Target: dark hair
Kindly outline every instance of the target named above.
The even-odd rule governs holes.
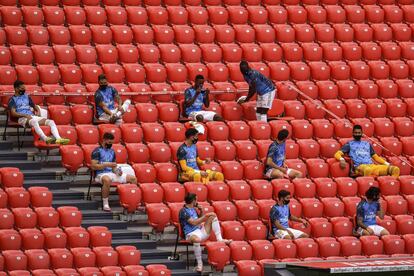
[[[105,134],[104,132],[103,139],[104,140],[110,140],[114,139],[114,135],[112,133],[108,132],[106,132]]]
[[[25,84],[21,81],[20,80],[16,80],[13,84],[14,89],[16,89],[22,85],[23,85]]]
[[[283,129],[279,131],[278,134],[277,139],[280,141],[282,141],[286,139],[289,135],[289,131],[287,129]]]
[[[380,192],[380,189],[377,187],[372,186],[366,191],[365,195],[367,199],[373,199],[379,196]]]
[[[198,132],[195,128],[190,128],[186,130],[185,135],[186,139],[187,139],[199,133]]]
[[[187,204],[191,204],[196,198],[196,194],[192,193],[188,193],[185,197],[185,203]]]
[[[243,66],[248,66],[248,62],[244,60],[240,61],[240,64],[238,65]]]
[[[204,79],[204,76],[200,74],[198,74],[197,76],[196,74],[195,80]]]
[[[104,80],[105,79],[106,81],[106,76],[104,74],[100,74],[98,77],[98,81]]]
[[[284,190],[280,190],[278,193],[278,198],[280,199],[285,197],[291,194],[289,193],[291,192]]]
[[[362,130],[362,126],[357,124],[358,125],[354,125],[353,130],[353,131],[358,130]]]

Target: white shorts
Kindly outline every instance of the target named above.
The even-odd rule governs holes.
[[[38,106],[40,110],[40,116],[32,116],[32,119],[36,120],[38,122],[42,120],[43,119],[47,119],[48,117],[48,111],[45,109],[40,108],[40,106]],[[18,119],[18,122],[21,126],[26,127],[28,122],[28,119],[23,117]]]
[[[200,115],[203,116],[204,121],[213,121],[216,114],[215,112],[211,111],[193,111],[195,112],[191,112],[188,117],[193,120],[196,121],[196,116]]]
[[[266,177],[271,178],[272,178],[272,174],[274,170],[278,170],[277,169],[271,168],[267,170],[265,174]],[[291,177],[291,174],[293,170],[288,168],[287,167],[287,172],[286,174]]]
[[[275,234],[275,237],[280,239],[284,239],[285,237],[289,235],[289,233],[287,231],[283,230],[277,230]],[[296,239],[303,235],[305,233],[301,231],[296,229],[291,228],[287,228],[289,231],[293,233],[294,237],[294,239]]]
[[[122,170],[122,175],[120,176],[112,172],[104,173],[100,174],[95,177],[95,181],[100,184],[102,184],[102,177],[106,176],[110,177],[111,181],[123,184],[127,183],[127,179],[126,179],[128,175],[135,176],[135,173],[133,169],[130,165],[126,164],[119,164],[118,167],[119,168]]]
[[[375,236],[380,236],[382,231],[387,229],[384,228],[384,227],[377,225],[372,225],[367,227],[369,228],[373,231]],[[362,233],[364,229],[360,227],[359,227],[357,231],[358,234],[362,236]]]
[[[110,121],[110,120],[112,116],[113,115],[106,114],[108,113],[104,113],[100,115],[98,119],[101,121]],[[118,109],[114,109],[110,110],[112,114],[114,114],[118,112]],[[122,119],[119,119],[116,121],[120,120]]]
[[[257,95],[257,97],[256,106],[259,108],[264,108],[271,109],[272,107],[273,101],[275,97],[276,91],[276,89],[272,91],[263,95]]]
[[[189,240],[191,236],[196,236],[201,240],[199,241],[204,241],[208,239],[210,235],[206,232],[204,227],[203,225],[201,229],[197,229],[190,233],[186,235],[186,240]]]

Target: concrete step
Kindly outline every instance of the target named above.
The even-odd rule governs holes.
[[[20,169],[21,170],[39,170],[42,168],[42,164],[39,162],[32,161],[26,160],[0,160],[0,168],[3,167],[16,167]]]
[[[88,220],[105,219],[113,219],[113,214],[109,212],[106,212],[101,210],[95,209],[97,210],[82,210],[82,215],[84,220]]]
[[[68,189],[59,189],[55,190],[52,190],[54,200],[83,200],[84,198],[84,194],[81,192],[76,191]],[[64,181],[59,181],[64,183],[67,184],[66,188],[68,188],[70,184]]]
[[[109,229],[111,230],[116,229],[126,229],[127,227],[127,223],[125,222],[120,221],[111,219],[96,219],[98,220],[92,219],[94,220],[87,219],[83,219],[82,222],[82,226],[86,228],[90,226],[105,226]]]
[[[169,269],[180,269],[185,270],[186,268],[186,262],[184,261],[178,261],[166,259],[143,259],[145,260],[141,260],[141,265],[145,265],[144,266],[151,264],[162,264],[166,265]]]
[[[168,259],[172,254],[172,252],[165,251],[156,249],[140,249],[141,253],[141,260],[146,259],[155,259],[153,258],[160,259]]]
[[[191,267],[191,269],[187,270],[183,269],[176,269],[171,271],[171,275],[184,276],[200,276],[200,273],[194,272]]]
[[[64,171],[64,169],[60,168],[53,169],[45,168],[41,170],[26,169],[22,171],[24,175],[25,181],[28,180],[40,180],[38,179],[45,180],[56,180],[58,176],[60,176]]]
[[[54,191],[70,191],[68,190],[70,183],[71,182],[67,181],[51,179],[31,179],[27,180],[25,179],[24,183],[24,187],[27,188],[35,186],[41,186],[46,187],[54,193],[56,192]],[[57,198],[54,195],[54,199],[64,199],[65,198],[60,198],[58,194],[57,193]],[[72,199],[72,197],[67,197],[67,199]],[[26,179],[26,174],[25,177]]]
[[[135,246],[139,249],[141,250],[148,249],[152,249],[152,250],[156,249],[156,243],[157,242],[144,239],[132,239],[134,240],[128,239],[121,239],[117,240],[113,240],[112,242],[112,246],[115,247],[121,245],[131,245]],[[157,263],[155,261],[151,263]],[[151,262],[147,263],[150,264]]]
[[[97,202],[89,201],[81,199],[77,200],[54,200],[52,204],[53,208],[57,208],[61,206],[73,206],[77,207],[81,210],[89,209],[92,210],[97,210],[99,205],[98,204]]]
[[[11,150],[0,150],[0,160],[28,160],[28,156],[27,152],[20,151],[22,152]],[[12,149],[11,147],[10,149]]]
[[[124,240],[129,239],[133,240],[134,239],[143,239],[142,233],[138,231],[129,229],[113,229],[112,231],[111,229],[113,241],[114,240]]]
[[[6,141],[0,140],[0,150],[9,150],[13,149],[13,143],[9,141]],[[3,134],[2,131],[0,132],[1,136]],[[2,137],[0,138],[1,140],[2,138]]]

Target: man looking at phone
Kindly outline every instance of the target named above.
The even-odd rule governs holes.
[[[197,75],[195,79],[194,86],[187,88],[184,93],[185,97],[184,103],[185,115],[191,119],[198,122],[207,121],[223,121],[223,118],[219,115],[212,111],[207,111],[203,110],[203,104],[207,109],[210,104],[209,95],[210,91],[208,89],[204,89],[203,87],[205,79],[202,75]]]

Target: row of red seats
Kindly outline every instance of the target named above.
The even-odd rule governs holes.
[[[10,206],[11,210],[7,209],[0,209],[3,216],[3,219],[0,225],[0,229],[10,229],[14,227],[18,229],[23,229],[39,227],[39,228],[70,227],[78,227],[81,225],[82,215],[78,208],[70,206],[65,206],[57,208],[57,210],[52,207],[33,207],[33,209],[28,207],[23,204],[15,204]],[[15,197],[20,195],[25,196],[23,192],[16,191],[16,188],[9,188],[14,190],[10,191],[10,195]]]
[[[16,7],[2,7],[0,10],[4,25],[19,25],[23,23],[30,25],[41,25],[45,23],[51,25],[64,25],[65,21],[68,25],[82,25],[86,24],[97,25],[103,25],[108,23],[112,25],[124,25],[128,24],[139,25],[149,23],[155,25],[165,25],[169,23],[175,25],[186,25],[190,23],[194,25],[217,24],[265,24],[269,22],[275,24],[282,24],[286,22],[297,24],[311,23],[315,24],[328,22],[333,23],[384,23],[414,23],[414,18],[412,14],[414,10],[410,5],[404,5],[400,7],[396,5],[386,5],[382,6],[372,5],[363,6],[355,5],[346,5],[342,7],[338,5],[322,6],[317,5],[299,6],[249,6],[245,7],[241,6],[210,6],[206,8],[201,6],[169,6],[165,8],[161,6],[149,6],[145,8],[133,6],[124,7],[120,6],[87,6],[83,8],[79,6],[65,6],[64,8],[47,6],[42,8],[30,6]]]
[[[15,65],[48,64],[55,62],[59,64],[72,64],[76,62],[80,64],[95,64],[98,59],[100,63],[120,63],[125,64],[136,63],[140,60],[144,63],[157,63],[160,59],[165,63],[198,63],[201,59],[206,63],[226,62],[230,63],[239,62],[242,58],[250,62],[279,62],[283,59],[288,62],[298,62],[304,59],[309,62],[325,60],[329,63],[333,78],[340,79],[341,75],[337,71],[335,65],[349,66],[353,69],[357,63],[350,62],[349,65],[332,61],[361,61],[362,58],[368,61],[384,60],[398,60],[403,59],[412,60],[414,56],[414,43],[410,42],[382,42],[378,44],[374,42],[365,42],[358,44],[354,42],[332,43],[317,43],[283,43],[279,44],[273,43],[243,43],[239,44],[229,43],[220,44],[208,43],[199,45],[191,44],[161,44],[157,46],[149,44],[142,44],[137,47],[130,44],[118,44],[114,46],[110,44],[100,44],[95,47],[88,45],[76,45],[72,47],[68,45],[55,45],[51,47],[44,45],[34,45],[30,47],[23,45],[15,45],[8,47],[0,47],[0,64],[7,65],[12,61]],[[395,62],[389,62],[390,66],[384,64],[388,71],[396,74]],[[371,62],[370,66],[375,76],[382,76],[380,71],[375,67],[375,63]],[[229,70],[233,71],[233,65],[229,64]],[[295,65],[296,63],[288,64]]]
[[[398,23],[389,25],[385,24],[355,24],[351,26],[347,24],[336,24],[332,27],[328,24],[316,24],[312,26],[307,24],[296,24],[292,26],[287,24],[277,24],[273,26],[265,24],[247,25],[196,25],[192,27],[187,25],[175,25],[171,27],[167,25],[155,25],[151,27],[147,25],[119,26],[91,25],[90,27],[83,25],[72,25],[68,27],[51,25],[47,27],[31,25],[26,27],[16,26],[5,26],[0,35],[0,44],[4,46],[6,39],[10,45],[24,45],[28,43],[39,45],[58,44],[63,45],[71,43],[89,45],[92,41],[96,44],[110,44],[114,41],[119,44],[129,44],[133,42],[140,44],[151,44],[155,41],[159,44],[170,44],[174,43],[185,44],[191,44],[195,41],[201,44],[218,42],[219,43],[232,43],[236,41],[240,43],[273,43],[277,40],[281,43],[306,42],[332,42],[336,40],[340,42],[372,42],[399,41],[410,42],[414,26]]]
[[[140,262],[140,252],[133,246],[119,246],[115,249],[109,246],[99,246],[92,249],[83,247],[77,247],[70,250],[62,248],[50,249],[48,251],[41,249],[31,249],[23,251],[17,250],[3,250],[1,258],[4,264],[1,270],[11,271],[18,270],[56,269],[65,268],[70,268],[75,267],[79,269],[84,267],[89,268],[97,267],[128,266],[138,266]],[[47,274],[38,274],[42,276]]]
[[[179,63],[169,63],[164,66],[157,63],[148,63],[143,66],[136,64],[105,64],[101,66],[94,64],[75,65],[71,64],[62,64],[58,66],[50,65],[18,65],[14,67],[6,65],[0,66],[0,71],[8,75],[0,84],[7,85],[13,82],[18,78],[29,85],[36,85],[39,81],[44,84],[56,84],[60,82],[67,84],[77,84],[83,81],[87,83],[95,83],[99,74],[106,73],[110,81],[116,83],[129,82],[138,83],[146,81],[150,83],[179,82],[184,82],[192,80],[200,73],[207,76],[211,82],[226,82],[230,80],[237,82],[243,82],[243,77],[240,72],[238,63],[225,64],[218,62],[213,62],[206,65],[194,63],[183,64]],[[305,81],[311,79],[318,82],[333,80],[346,80],[350,79],[356,81],[373,79],[379,82],[389,82],[390,75],[393,79],[404,80],[414,75],[414,62],[392,61],[385,62],[381,61],[371,61],[367,63],[362,61],[338,62],[331,62],[327,63],[319,61],[306,63],[300,62],[285,63],[281,62],[271,62],[262,67],[274,81]]]
[[[105,226],[94,226],[87,229],[77,226],[79,227],[67,227],[63,229],[53,227],[51,228],[44,228],[41,230],[34,228],[23,228],[18,231],[11,229],[4,229],[0,230],[1,250],[20,250],[21,248],[25,250],[33,249],[54,248],[67,248],[86,247],[111,246],[112,238],[111,232]]]
[[[171,275],[171,271],[164,265],[147,265],[146,267],[139,265],[130,265],[125,267],[111,266],[101,267],[100,269],[97,267],[84,267],[76,269],[70,268],[63,268],[51,270],[49,269],[38,269],[30,271],[24,270],[15,270],[11,271],[7,274],[4,272],[0,272],[1,276],[5,275],[16,276],[31,276],[29,275],[38,276],[86,276],[90,275],[103,276],[131,276],[135,275],[150,276],[167,275]],[[6,257],[6,261],[13,262],[14,258],[20,258],[26,256],[20,252],[10,252]],[[81,253],[89,254],[89,251],[85,253],[85,252],[76,251],[76,253],[79,257],[76,258],[80,259],[83,257]],[[27,259],[27,263],[31,260]]]

